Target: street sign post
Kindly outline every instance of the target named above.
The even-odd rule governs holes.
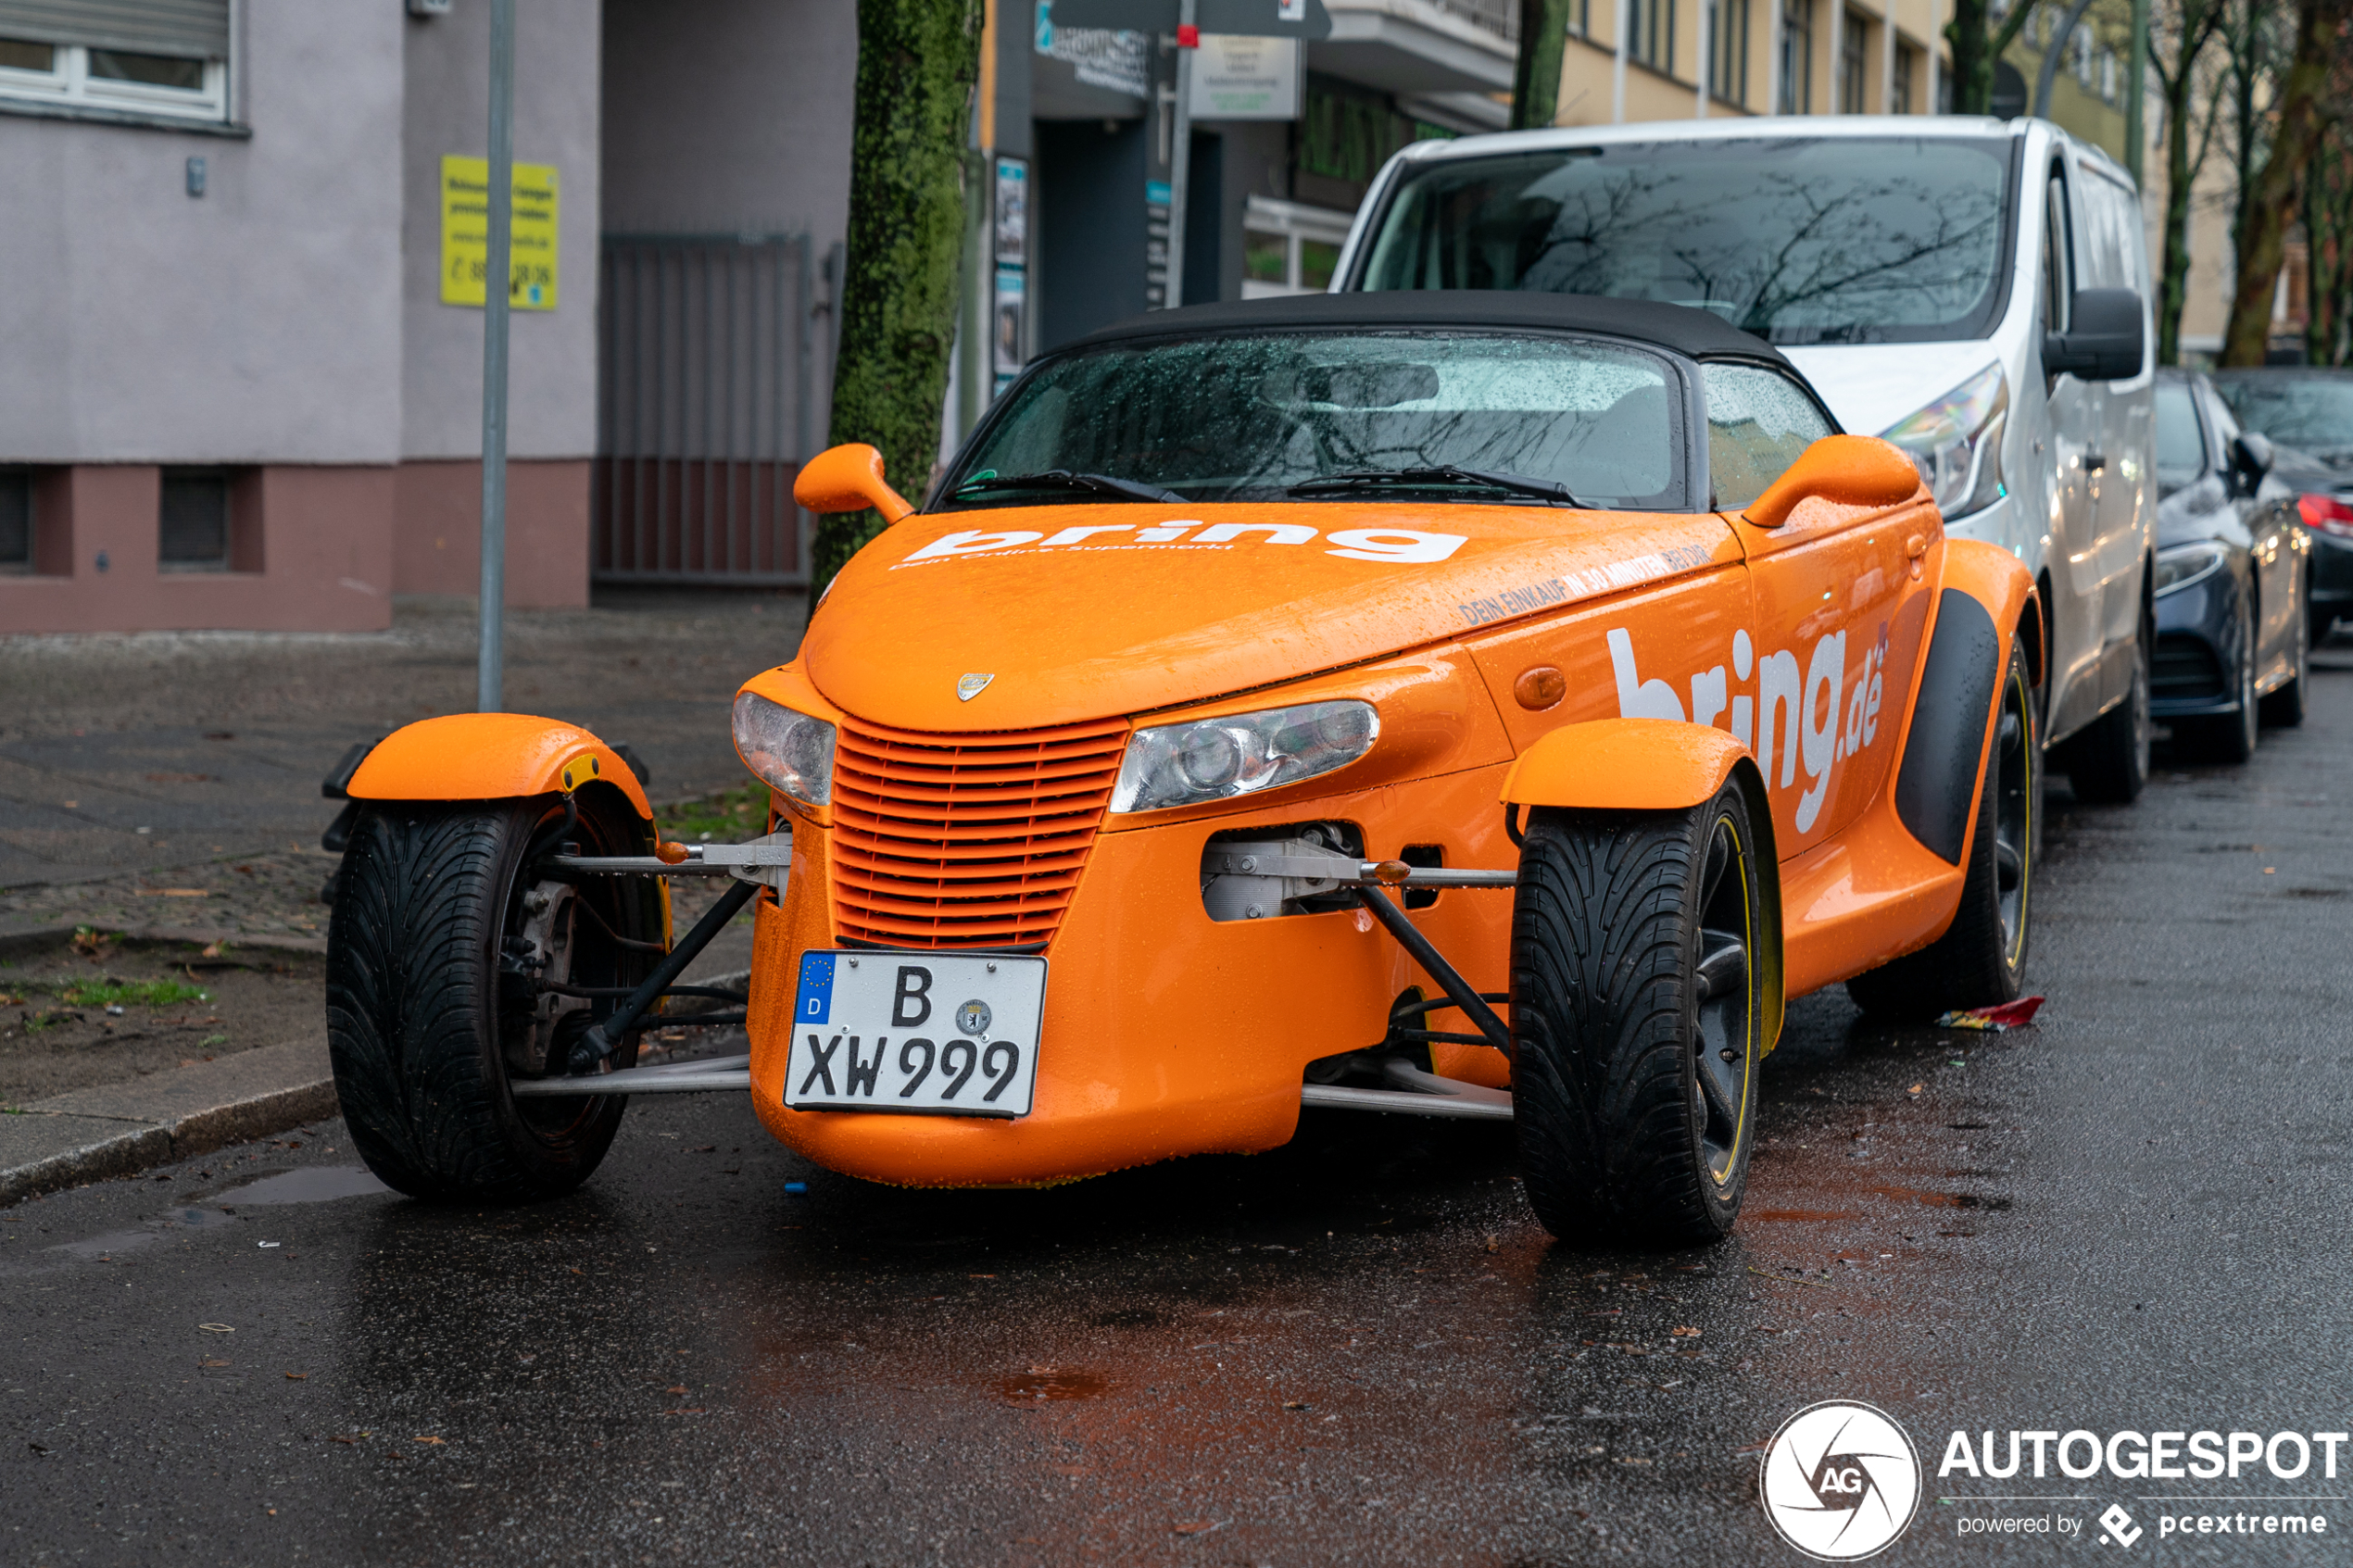
[[[506,507],[510,249],[512,202],[512,96],[514,38],[514,0],[491,0],[487,174],[488,225],[484,273],[484,361],[483,393],[483,497],[480,539],[478,711],[500,711],[503,705],[503,589]]]
[[[1323,0],[1051,0],[1053,26],[1176,34],[1178,46],[1170,164],[1169,228],[1164,306],[1182,306],[1189,175],[1192,72],[1202,33],[1316,40],[1328,37],[1333,26]]]

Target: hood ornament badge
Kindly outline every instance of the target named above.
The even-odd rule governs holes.
[[[994,673],[966,673],[960,676],[956,684],[956,694],[960,701],[970,701],[993,681]]]

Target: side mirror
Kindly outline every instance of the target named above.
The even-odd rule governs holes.
[[[1742,515],[1752,524],[1768,529],[1782,525],[1804,499],[1818,498],[1844,506],[1888,508],[1909,499],[1922,490],[1922,478],[1913,460],[1895,445],[1874,437],[1842,434],[1817,439]]]
[[[794,480],[794,500],[804,508],[821,514],[852,512],[872,508],[881,513],[887,526],[912,513],[915,508],[886,483],[883,457],[875,447],[863,444],[847,444],[827,449],[804,464]]]
[[[2272,443],[2259,433],[2245,432],[2233,438],[2231,450],[2233,476],[2242,493],[2253,494],[2275,464],[2275,452]]]
[[[2078,290],[2072,296],[2070,330],[2063,333],[2046,333],[2042,347],[2045,374],[2070,373],[2084,381],[2106,382],[2129,379],[2140,373],[2145,357],[2145,338],[2141,298],[2131,289],[2095,288]]]

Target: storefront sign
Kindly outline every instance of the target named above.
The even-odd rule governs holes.
[[[1190,112],[1192,119],[1205,120],[1292,120],[1300,118],[1302,45],[1294,39],[1205,33],[1201,36],[1191,75]]]

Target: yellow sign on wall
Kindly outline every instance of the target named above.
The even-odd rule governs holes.
[[[446,304],[480,307],[485,305],[484,278],[487,267],[488,169],[487,158],[447,155],[442,158],[441,300]],[[554,166],[513,164],[510,288],[510,309],[553,310],[558,295],[558,172]]]

